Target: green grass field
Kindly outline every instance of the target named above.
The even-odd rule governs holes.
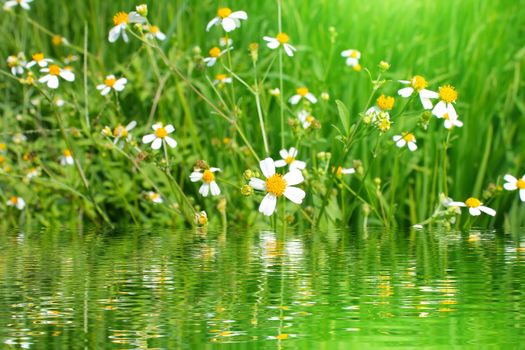
[[[503,190],[504,174],[525,175],[525,107],[523,90],[525,1],[457,1],[375,0],[363,2],[338,0],[304,1],[267,1],[149,1],[147,20],[166,34],[166,40],[147,39],[140,28],[128,24],[129,43],[107,41],[117,11],[132,12],[139,3],[128,1],[33,0],[27,12],[18,6],[0,13],[1,94],[1,117],[0,189],[2,224],[76,225],[80,223],[165,225],[194,224],[194,215],[205,209],[210,225],[262,223],[329,227],[337,225],[402,227],[418,223],[461,227],[524,226],[525,206],[517,192]],[[307,163],[300,186],[307,194],[301,206],[279,198],[275,214],[268,219],[258,212],[261,192],[250,195],[245,169],[260,173],[258,161],[268,157],[279,159],[279,150],[294,146],[300,151],[297,158]],[[418,75],[425,77],[432,92],[450,83],[459,92],[455,107],[463,126],[446,130],[442,120],[425,112],[417,97],[403,98],[396,92],[405,86],[397,82]],[[36,81],[46,74],[33,67],[34,84],[27,84],[28,71],[13,77],[6,59],[23,51],[28,62],[39,51],[62,67],[72,65],[75,82],[62,81],[56,90]],[[248,12],[248,19],[228,35],[234,47],[211,68],[202,61],[225,34],[219,25],[206,32],[206,26],[221,6]],[[200,183],[190,182],[190,174],[199,159],[223,171],[214,174],[222,194],[203,198],[199,193]],[[381,94],[395,98],[389,129],[382,132],[367,122],[365,113]],[[177,147],[155,150],[140,141],[157,121],[174,125]],[[459,218],[455,209],[439,205],[443,195],[460,202],[474,196],[498,212],[495,216],[470,217],[465,209]],[[297,49],[294,58],[266,46],[263,36],[277,36],[280,25]],[[136,120],[131,142],[117,142],[102,133],[105,126],[125,125]],[[96,88],[110,73],[129,80],[123,91],[102,96]],[[304,85],[320,100],[315,104],[292,106],[287,100]],[[417,138],[417,151],[396,147],[393,137],[409,131]],[[346,66],[341,52],[347,48],[361,51],[360,70]],[[318,128],[303,129],[296,116],[303,107],[316,117]],[[73,153],[74,166],[62,166],[59,160],[67,148]],[[217,74],[226,74],[233,79],[233,84],[212,84]],[[357,169],[355,174],[339,176],[332,171],[339,166]],[[22,210],[6,204],[16,195],[27,203]],[[53,45],[56,34],[66,38],[69,43]],[[153,202],[149,192],[156,192],[164,202]],[[270,95],[270,90],[281,87],[281,98]],[[390,69],[380,70],[380,61],[389,62]],[[79,59],[65,64],[67,55],[74,55]],[[256,61],[254,55],[252,42],[258,44]],[[57,97],[64,101],[63,107],[55,106]],[[320,98],[324,91],[330,99]]]

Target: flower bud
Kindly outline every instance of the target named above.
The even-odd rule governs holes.
[[[388,62],[384,61],[380,61],[379,65],[378,66],[381,71],[385,72],[389,70],[391,66]]]
[[[148,13],[148,9],[147,4],[142,4],[137,6],[136,5],[136,10],[138,14],[144,17],[147,17]]]
[[[241,189],[241,194],[248,197],[249,196],[251,196],[254,192],[253,188],[251,186],[247,185],[243,185]]]

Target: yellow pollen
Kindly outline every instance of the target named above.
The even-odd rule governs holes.
[[[157,199],[161,196],[160,195],[154,192],[155,193],[151,193],[150,196],[150,198],[152,201]]]
[[[295,159],[294,157],[290,156],[288,156],[285,160],[285,161],[287,164],[291,164]]]
[[[68,149],[66,149],[65,151],[64,149],[63,155],[66,157],[70,157],[72,156],[72,152]]]
[[[51,65],[49,68],[49,72],[51,75],[55,75],[56,76],[60,74],[60,67],[57,65]]]
[[[445,120],[449,120],[450,118],[449,114],[447,113],[446,112],[443,116],[443,117]]]
[[[18,197],[14,196],[12,196],[9,201],[11,201],[9,202],[13,205],[16,205],[18,202]]]
[[[208,169],[204,171],[203,176],[202,178],[204,182],[209,183],[215,180],[215,176],[211,170]]]
[[[353,58],[357,58],[358,54],[358,52],[354,50],[352,50],[348,55],[348,57]]]
[[[128,132],[124,126],[120,124],[116,127],[115,126],[113,133],[114,137],[126,137],[128,136]]]
[[[411,84],[414,89],[419,92],[420,91],[428,86],[428,82],[425,79],[425,78],[419,75],[417,75],[413,77],[411,81]]]
[[[353,66],[353,70],[357,72],[358,72],[362,70],[362,66],[359,64],[355,64],[357,65]]]
[[[213,48],[209,50],[209,53],[210,57],[216,58],[220,56],[221,52],[220,48],[216,47],[213,47]]]
[[[284,192],[287,186],[287,182],[286,181],[281,174],[274,174],[274,175],[267,179],[266,182],[266,186],[267,192],[273,194],[278,197],[282,195]]]
[[[32,56],[32,57],[34,61],[38,62],[44,60],[44,55],[41,53],[37,53]]]
[[[288,339],[289,335],[287,334],[283,334],[285,333],[281,334],[280,334],[276,336],[276,339],[279,340],[284,340]]]
[[[215,79],[219,81],[223,81],[225,80],[227,76],[224,74],[217,74],[215,78],[217,78]]]
[[[52,38],[52,44],[56,46],[58,46],[62,44],[63,40],[63,38],[59,35],[54,35]]]
[[[276,37],[280,44],[284,44],[289,42],[289,37],[286,33],[280,32]]]
[[[159,138],[163,139],[164,138],[168,135],[168,133],[164,127],[159,127],[159,128],[155,130],[155,135]]]
[[[517,183],[516,184],[517,188],[521,190],[525,189],[525,180],[521,179],[518,179]]]
[[[158,33],[159,31],[159,27],[157,26],[153,26],[153,25],[149,27],[149,31],[154,34]]]
[[[312,123],[315,119],[312,115],[308,115],[305,120],[310,123]]]
[[[128,19],[128,14],[124,12],[119,12],[113,17],[113,21],[116,27],[117,26],[123,24],[127,24],[129,20]]]
[[[229,16],[232,12],[233,11],[229,8],[219,8],[217,14],[220,18],[225,18]]]
[[[403,133],[403,139],[407,142],[411,142],[415,141],[415,138],[413,134],[411,133]]]
[[[454,101],[458,98],[458,94],[454,87],[450,85],[449,85],[444,86],[439,88],[439,93],[440,99],[448,103],[456,102]]]
[[[468,198],[465,202],[466,206],[470,208],[476,208],[480,206],[481,204],[481,202],[476,198],[470,197],[472,198]]]
[[[338,166],[335,172],[336,176],[341,176],[343,172],[343,170],[342,166]]]
[[[113,77],[109,77],[111,78],[106,78],[104,81],[104,85],[108,86],[109,87],[113,87],[116,81],[117,80]]]
[[[393,109],[394,103],[395,102],[394,97],[389,96],[381,95],[377,100],[376,102],[379,108],[380,108],[384,111],[388,111]]]
[[[301,88],[297,88],[296,93],[301,96],[303,97],[307,95],[309,92],[309,90],[305,87],[299,87]]]

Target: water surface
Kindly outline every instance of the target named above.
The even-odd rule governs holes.
[[[480,348],[519,348],[525,341],[525,301],[523,293],[525,280],[525,231],[509,233],[488,231],[466,233],[433,231],[395,231],[374,230],[359,233],[343,230],[331,232],[289,232],[280,235],[269,231],[242,232],[238,231],[216,232],[162,230],[122,230],[108,233],[63,231],[30,233],[17,231],[0,234],[0,347],[42,349],[82,349],[103,348],[126,349],[210,349],[214,348],[269,349],[420,348],[424,346]]]

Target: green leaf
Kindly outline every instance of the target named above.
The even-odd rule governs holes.
[[[349,112],[347,108],[343,103],[342,101],[338,100],[334,101],[336,102],[337,107],[343,128],[345,132],[348,132],[349,128]]]

